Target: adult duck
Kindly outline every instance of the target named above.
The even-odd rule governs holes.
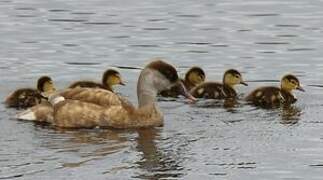
[[[159,92],[169,89],[175,85],[180,84],[182,94],[186,97],[193,101],[196,99],[187,92],[185,87],[178,77],[176,69],[171,65],[159,59],[151,62],[141,71],[138,81],[137,86],[138,108],[135,107],[125,99],[109,91],[100,92],[106,101],[108,101],[112,104],[105,106],[78,100],[66,99],[59,94],[52,95],[49,100],[53,108],[52,110],[53,114],[50,118],[42,118],[38,116],[38,109],[32,108],[18,115],[18,119],[22,119],[36,121],[44,121],[52,124],[58,127],[65,128],[85,128],[102,127],[125,128],[136,128],[158,126],[163,125],[163,115],[156,103],[156,97]],[[85,91],[90,92],[96,89],[86,89]],[[93,94],[89,93],[89,96],[96,96],[93,91]]]

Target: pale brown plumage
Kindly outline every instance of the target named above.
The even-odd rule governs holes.
[[[179,79],[175,68],[168,64],[160,60],[156,60],[147,65],[145,69],[141,73],[138,82],[138,93],[139,107],[135,108],[133,105],[123,98],[115,94],[105,90],[84,88],[77,88],[73,90],[68,90],[64,91],[59,95],[53,95],[50,99],[50,101],[53,106],[53,118],[47,122],[49,122],[56,126],[64,128],[91,128],[99,126],[102,127],[125,128],[135,128],[142,127],[159,126],[163,124],[163,116],[156,104],[155,100],[157,93],[181,82],[182,91],[185,96],[194,100],[194,98],[188,94],[184,86]],[[18,115],[18,119],[25,119],[39,121],[40,117],[37,117],[37,113],[32,112],[31,114],[25,113]],[[62,96],[66,97],[68,99],[64,99]]]

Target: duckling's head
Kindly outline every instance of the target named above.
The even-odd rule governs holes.
[[[235,85],[239,84],[243,84],[243,85],[247,86],[248,84],[244,82],[244,81],[241,74],[237,70],[233,69],[231,69],[227,70],[224,74],[223,78],[223,82],[224,84],[229,86],[232,87]]]
[[[288,74],[284,76],[283,77],[281,80],[281,88],[286,91],[289,92],[291,92],[293,90],[305,91],[301,85],[297,77],[293,75],[289,74]]]
[[[37,84],[37,88],[43,95],[47,97],[50,94],[56,91],[56,89],[53,82],[51,78],[47,76],[43,76],[39,78]]]
[[[174,86],[179,84],[180,89],[180,93],[187,98],[192,100],[196,100],[195,99],[186,89],[184,85],[180,79],[176,70],[173,66],[159,59],[153,61],[147,65],[145,69],[142,71],[149,71],[150,73],[149,74],[151,75],[146,74],[142,74],[143,78],[145,78],[150,81],[150,82],[153,87],[153,88],[157,90],[157,93],[160,93],[161,91],[168,90]]]
[[[187,71],[187,72],[185,76],[185,81],[187,81],[194,85],[196,85],[200,84],[205,81],[205,75],[204,71],[199,67],[195,66],[191,68]]]
[[[111,87],[115,85],[125,85],[123,81],[119,72],[115,70],[111,69],[109,69],[103,74],[102,83],[105,85],[109,87]]]

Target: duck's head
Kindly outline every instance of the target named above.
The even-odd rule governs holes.
[[[300,82],[296,76],[289,74],[288,74],[284,76],[283,77],[281,80],[281,88],[286,91],[289,92],[291,92],[293,90],[305,91],[301,85]]]
[[[193,84],[193,85],[197,85],[203,83],[205,80],[205,75],[204,71],[199,67],[195,66],[191,68],[187,71],[187,72],[185,76],[185,81],[187,81]]]
[[[48,95],[56,91],[56,89],[53,82],[51,78],[47,76],[43,76],[39,78],[37,84],[37,88],[40,93],[41,91],[41,93],[43,96],[48,97]]]
[[[245,83],[242,77],[241,73],[234,69],[231,69],[227,70],[224,74],[223,78],[223,82],[224,84],[229,86],[232,87],[235,85],[240,84],[242,84],[246,86],[249,84]]]
[[[115,85],[125,85],[119,72],[115,70],[111,69],[109,69],[103,74],[102,83],[102,84],[107,85],[105,86],[111,87]]]
[[[176,70],[173,66],[161,60],[155,60],[148,64],[144,70],[144,71],[147,70],[151,72],[149,76],[147,73],[147,75],[152,87],[157,90],[157,93],[160,93],[161,91],[168,90],[174,86],[179,85],[180,89],[180,94],[193,101],[197,100],[189,93],[180,79]]]

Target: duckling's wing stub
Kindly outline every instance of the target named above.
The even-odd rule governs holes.
[[[26,108],[31,107],[38,104],[42,101],[42,96],[39,92],[38,90],[34,89],[25,88],[23,89],[19,89],[15,91],[6,98],[5,103],[7,107],[20,108]]]
[[[191,90],[191,93],[194,97],[199,98],[216,99],[222,99],[227,97],[223,88],[224,88],[222,84],[221,83],[213,82],[207,82],[199,85]]]
[[[280,106],[281,103],[285,102],[285,97],[282,95],[281,90],[280,88],[276,87],[263,87],[256,89],[249,94],[246,98],[246,100],[256,105],[266,107],[271,107]]]

